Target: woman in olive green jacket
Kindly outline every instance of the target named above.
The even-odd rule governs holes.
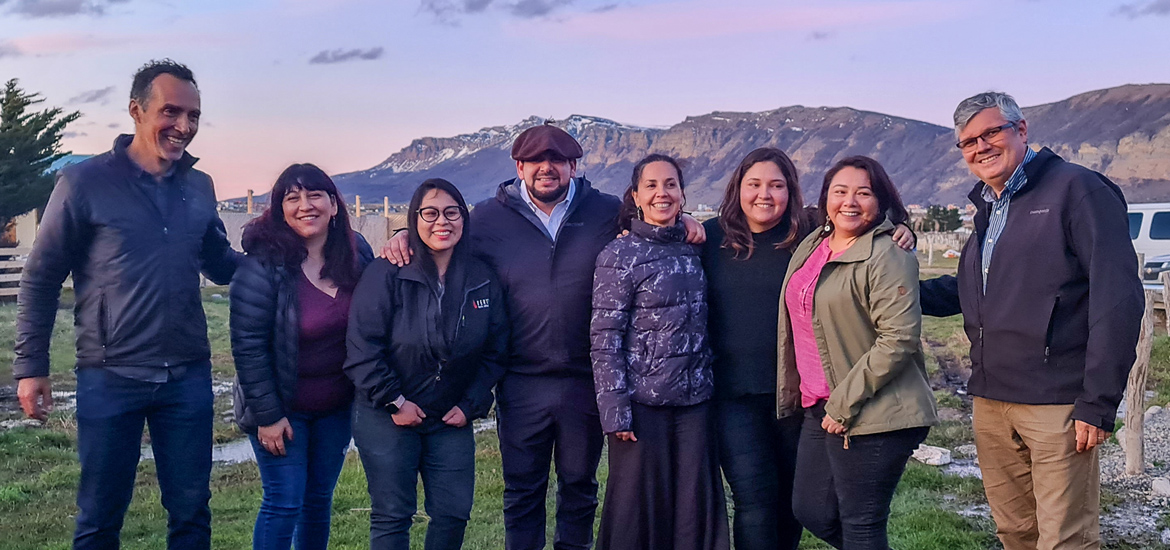
[[[891,237],[896,223],[904,223],[908,216],[894,186],[880,164],[866,157],[850,157],[839,162],[826,175],[820,198],[821,229],[808,237],[794,252],[785,281],[779,310],[777,407],[779,416],[805,415],[798,452],[793,504],[798,520],[815,535],[839,549],[888,549],[886,526],[893,493],[913,450],[924,440],[931,425],[937,424],[936,406],[926,373],[920,341],[921,323],[917,261],[913,253],[898,248]]]

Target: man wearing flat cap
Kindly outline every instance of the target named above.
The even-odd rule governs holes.
[[[516,138],[511,151],[518,177],[500,183],[495,196],[477,204],[471,213],[472,251],[493,266],[504,287],[511,329],[508,371],[497,387],[497,418],[505,486],[504,507],[507,550],[544,549],[546,518],[545,504],[551,462],[555,459],[558,489],[554,549],[589,549],[592,544],[598,485],[595,479],[603,444],[590,358],[589,331],[594,264],[597,255],[618,233],[619,198],[594,189],[586,178],[576,178],[577,160],[584,155],[580,144],[565,131],[548,123],[527,129]],[[684,215],[690,241],[703,241],[702,225]],[[405,239],[395,238],[394,262],[406,261]]]

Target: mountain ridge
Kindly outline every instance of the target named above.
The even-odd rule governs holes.
[[[954,129],[895,115],[844,107],[794,105],[758,112],[719,111],[689,116],[666,129],[636,126],[597,116],[575,115],[553,122],[579,140],[586,153],[578,168],[596,187],[616,195],[626,188],[634,162],[652,152],[669,154],[682,161],[690,204],[718,204],[730,173],[742,157],[757,147],[772,146],[785,150],[796,163],[805,200],[816,200],[824,172],[840,157],[857,154],[872,156],[885,166],[907,203],[963,204],[974,181],[954,145]],[[1106,174],[1124,189],[1129,201],[1170,200],[1170,84],[1129,84],[1081,93],[1059,101],[1023,108],[1032,146],[1048,146],[1065,158]],[[418,138],[371,169],[335,175],[338,186],[346,196],[388,197],[394,202],[405,202],[416,185],[427,178],[442,177],[458,185],[469,201],[476,202],[492,195],[497,184],[514,176],[514,163],[509,157],[512,140],[522,131],[545,120],[532,115],[512,125],[487,127],[457,136]]]

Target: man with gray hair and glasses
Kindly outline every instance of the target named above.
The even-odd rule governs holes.
[[[1116,414],[1134,358],[1144,300],[1135,251],[1129,238],[1126,203],[1120,188],[1101,174],[1066,161],[1047,148],[1036,151],[1028,146],[1028,125],[1014,99],[1005,93],[986,92],[961,101],[954,113],[957,147],[977,181],[969,197],[976,207],[975,232],[963,248],[957,277],[943,277],[922,283],[923,313],[940,316],[962,313],[971,348],[972,373],[967,389],[974,398],[974,432],[984,486],[1004,549],[1099,549],[1099,446],[1115,428]]]

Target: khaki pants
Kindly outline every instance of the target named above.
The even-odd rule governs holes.
[[[1099,522],[1100,478],[1098,449],[1077,454],[1072,405],[1028,405],[1004,402],[974,397],[974,424],[975,440],[985,489],[999,537],[1006,550],[1047,550],[1100,549]]]

